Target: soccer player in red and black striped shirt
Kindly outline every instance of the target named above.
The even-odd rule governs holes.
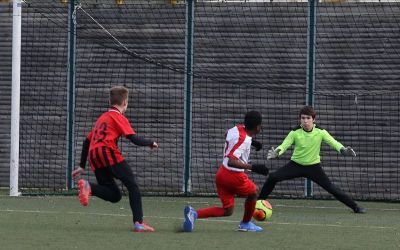
[[[78,180],[79,194],[79,198],[82,205],[86,206],[88,205],[90,194],[113,203],[120,201],[122,197],[121,193],[114,179],[119,179],[127,189],[129,193],[129,201],[133,216],[134,231],[139,232],[154,232],[153,228],[143,222],[143,214],[141,196],[140,191],[130,167],[123,157],[117,145],[118,139],[123,136],[130,140],[133,144],[140,146],[148,146],[154,150],[158,148],[157,142],[142,138],[136,135],[128,120],[123,114],[127,110],[128,102],[128,89],[122,86],[115,86],[110,89],[110,106],[109,110],[103,113],[97,120],[94,127],[90,132],[83,143],[80,167],[72,172],[74,178],[80,176],[84,171],[87,159],[89,158],[89,163],[96,177],[98,184],[90,183],[83,179]]]

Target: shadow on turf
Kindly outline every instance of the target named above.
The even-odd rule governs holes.
[[[181,223],[179,224],[175,223],[177,224],[174,224],[174,233],[185,233],[183,230],[182,224]]]

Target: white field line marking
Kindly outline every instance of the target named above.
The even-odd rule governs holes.
[[[124,214],[111,214],[105,213],[83,212],[72,211],[66,212],[50,211],[28,210],[18,210],[6,209],[4,210],[0,210],[0,212],[21,213],[27,213],[50,214],[55,214],[90,215],[101,216],[124,217],[129,217],[132,215]],[[357,228],[378,229],[382,229],[397,230],[397,227],[375,226],[355,226],[347,225],[327,224],[305,223],[301,223],[279,222],[268,222],[268,224],[277,225],[303,226],[320,227],[326,227],[349,228]],[[206,222],[229,223],[238,223],[238,221],[223,219],[198,219],[201,221]],[[144,216],[147,218],[163,219],[176,220],[183,220],[183,218],[163,216]]]

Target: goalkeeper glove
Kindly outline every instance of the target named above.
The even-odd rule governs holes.
[[[275,149],[274,147],[270,147],[272,148],[268,151],[267,158],[268,160],[276,158],[279,156],[280,149]]]
[[[349,146],[345,147],[343,147],[340,149],[340,153],[345,156],[351,156],[356,157],[356,154],[354,150]]]
[[[260,151],[262,148],[262,143],[258,141],[254,140],[252,140],[251,146],[252,144],[253,148],[254,146],[256,151]]]
[[[268,175],[269,171],[269,169],[263,164],[252,164],[252,169],[251,167],[252,172],[259,173],[257,174],[266,175],[264,176]]]

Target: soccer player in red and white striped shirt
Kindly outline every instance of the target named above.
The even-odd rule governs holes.
[[[139,232],[154,232],[153,228],[143,222],[143,214],[141,196],[140,191],[130,167],[123,157],[117,145],[117,141],[121,136],[125,137],[138,146],[147,146],[154,150],[159,147],[156,142],[137,136],[130,124],[128,120],[123,114],[127,109],[128,103],[128,89],[122,86],[115,86],[110,89],[110,108],[99,117],[96,122],[94,127],[90,132],[83,143],[80,167],[72,172],[74,178],[80,176],[84,171],[87,159],[89,157],[89,163],[96,177],[98,184],[90,183],[83,179],[78,180],[79,194],[79,198],[82,205],[88,206],[90,194],[107,201],[115,203],[121,200],[122,195],[114,179],[119,179],[127,189],[129,193],[129,201],[133,216],[133,223],[134,231]]]
[[[267,175],[269,170],[262,164],[249,164],[250,147],[255,145],[257,152],[262,147],[261,143],[252,140],[252,137],[261,131],[261,126],[262,118],[260,113],[256,111],[251,111],[245,114],[244,124],[240,124],[228,130],[226,134],[226,138],[223,161],[218,170],[215,179],[218,195],[222,203],[222,207],[211,207],[198,209],[196,210],[190,206],[184,207],[184,215],[185,219],[183,225],[184,232],[192,232],[194,227],[195,220],[198,218],[219,217],[232,215],[234,208],[234,196],[246,197],[245,209],[242,221],[240,222],[238,230],[256,232],[264,230],[250,221],[255,210],[256,198],[256,186],[253,181],[249,179],[245,171],[249,170],[263,175]]]

